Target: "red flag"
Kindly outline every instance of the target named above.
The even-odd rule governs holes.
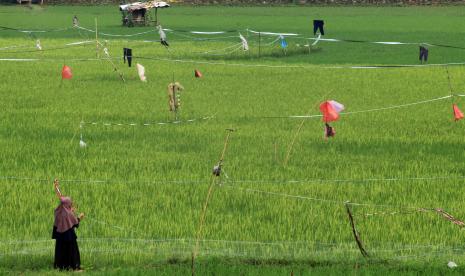
[[[194,74],[195,72],[195,77],[197,78],[201,78],[202,77],[202,73],[196,69],[195,68]]]
[[[71,69],[69,66],[65,65],[64,65],[62,69],[62,79],[70,79],[72,78],[72,74]]]
[[[321,104],[320,105],[320,110],[323,115],[323,121],[326,123],[333,121],[335,121],[339,119],[339,114],[334,108],[329,101],[326,101]]]
[[[461,111],[456,104],[453,104],[453,108],[455,120],[457,121],[463,118],[464,118],[464,114]]]

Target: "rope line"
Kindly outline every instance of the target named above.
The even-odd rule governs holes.
[[[31,50],[11,51],[3,51],[0,53],[9,53],[7,54],[16,53],[24,53],[39,52],[50,51],[61,50],[70,48],[78,46],[82,46],[93,42],[89,41],[81,41],[79,42],[69,43],[59,47],[42,48],[41,50],[37,49]],[[28,60],[33,62],[33,58]],[[37,48],[32,46],[29,48]],[[15,59],[9,59],[11,61]],[[34,60],[37,60],[41,60],[39,59],[34,59]]]
[[[393,109],[402,108],[415,105],[423,104],[446,99],[453,97],[452,95],[448,95],[442,97],[426,100],[410,103],[400,105],[384,107],[371,109],[357,111],[347,112],[342,112],[339,114],[344,115],[348,115],[362,113],[381,111]],[[312,115],[299,115],[285,116],[265,117],[266,118],[316,118],[324,116],[320,114],[314,114]]]
[[[165,62],[182,63],[198,64],[215,65],[235,67],[263,68],[290,69],[366,69],[384,69],[407,68],[423,68],[432,67],[455,66],[461,66],[465,65],[465,62],[446,63],[436,64],[426,64],[418,65],[412,64],[390,65],[375,65],[339,66],[317,65],[275,65],[251,63],[249,64],[243,63],[216,62],[201,60],[178,59],[162,58],[138,56],[133,56],[133,59],[137,58],[147,60],[153,60]],[[47,61],[55,61],[63,59],[49,58],[0,58],[0,61],[15,61],[22,62],[26,61],[30,62]],[[105,59],[93,58],[78,58],[76,59],[68,59],[66,60],[81,61],[99,61]],[[38,50],[28,52],[40,52]],[[464,95],[455,95],[459,97]]]
[[[198,35],[218,35],[227,33],[242,32],[250,33],[256,35],[281,36],[285,37],[287,36],[312,40],[332,42],[366,43],[388,45],[424,45],[428,46],[461,49],[465,49],[465,47],[452,45],[421,42],[409,42],[387,41],[374,41],[360,40],[348,39],[326,38],[319,38],[307,37],[301,34],[285,32],[272,32],[268,31],[262,32],[250,29],[240,30],[216,31],[202,31],[186,30],[162,29],[165,31],[187,33]],[[55,32],[66,31],[70,29],[78,29],[90,32],[95,33],[95,30],[89,29],[81,26],[77,26],[48,30],[25,30],[4,26],[0,26],[0,30],[12,30],[24,33],[40,33]],[[100,35],[114,37],[131,37],[156,32],[156,30],[151,30],[132,34],[115,34],[100,32],[97,33]]]
[[[372,41],[348,39],[326,38],[320,38],[306,37],[302,34],[285,32],[272,32],[268,31],[262,32],[250,29],[240,30],[216,31],[202,31],[186,30],[164,29],[164,31],[173,32],[181,32],[200,35],[216,35],[243,31],[249,33],[256,35],[259,34],[261,35],[291,37],[302,38],[310,40],[326,41],[331,42],[365,43],[387,45],[423,45],[437,47],[441,47],[459,49],[465,49],[465,47],[452,45],[421,42],[409,42],[387,41]],[[48,30],[25,30],[4,26],[0,26],[0,30],[11,30],[29,34],[36,33],[41,33],[65,31],[72,29],[77,29],[95,33],[95,30],[89,29],[81,26],[77,26]],[[155,30],[151,30],[132,34],[115,34],[100,32],[98,34],[111,37],[131,37],[156,32]]]
[[[41,33],[54,32],[58,32],[65,31],[73,28],[71,27],[61,28],[57,29],[45,30],[28,30],[13,28],[12,27],[0,26],[0,30],[11,30],[20,32],[25,33]]]
[[[453,66],[465,65],[465,62],[448,63],[436,64],[427,64],[417,65],[413,64],[395,65],[375,65],[377,66],[369,65],[347,66],[307,65],[275,65],[263,64],[249,63],[251,64],[243,63],[239,63],[217,62],[197,60],[181,59],[159,58],[155,57],[133,56],[133,58],[136,58],[148,60],[164,61],[166,62],[183,63],[202,64],[227,66],[238,67],[248,67],[271,68],[300,69],[381,69],[404,68],[408,68],[415,67],[421,68],[447,66],[455,65]]]
[[[224,48],[212,50],[204,52],[196,52],[196,54],[207,54],[219,52],[224,52],[233,48],[234,48],[234,50],[239,47],[240,48],[242,44],[243,43],[236,43],[236,44],[228,46]]]
[[[95,121],[91,122],[87,122],[83,121],[79,124],[84,125],[93,125],[114,126],[146,126],[163,125],[176,124],[191,123],[196,121],[209,120],[215,117],[216,116],[206,116],[208,117],[203,117],[199,118],[184,120],[171,121],[163,122],[157,122],[137,123],[132,122],[130,123],[124,123],[104,122],[97,122]]]
[[[395,205],[379,204],[365,203],[361,203],[341,201],[323,198],[309,197],[305,196],[288,194],[282,193],[272,192],[261,190],[256,189],[248,188],[235,187],[230,185],[224,185],[224,187],[241,190],[243,191],[262,194],[267,195],[278,196],[282,197],[300,199],[321,202],[331,204],[335,204],[343,206],[345,204],[355,206],[379,207],[386,208],[394,208],[413,209],[420,210],[418,209],[427,210],[435,210],[435,208],[428,208],[409,206]]]

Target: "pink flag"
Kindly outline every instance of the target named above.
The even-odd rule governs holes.
[[[323,121],[326,123],[333,121],[335,121],[339,119],[339,114],[343,109],[344,111],[344,106],[341,104],[335,101],[331,100],[332,101],[326,101],[320,104],[320,111],[323,115]]]
[[[464,114],[461,111],[456,104],[453,104],[454,117],[456,121],[457,121],[464,118]]]
[[[62,69],[62,79],[70,79],[72,78],[72,74],[71,69],[69,66],[65,65],[64,65]]]

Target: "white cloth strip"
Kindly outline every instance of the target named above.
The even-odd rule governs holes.
[[[19,30],[19,32],[28,33],[46,33],[47,31],[38,30],[36,31],[23,30]]]
[[[210,35],[223,34],[227,32],[222,31],[211,32],[195,31],[190,31],[190,33],[195,34],[199,34]]]
[[[344,115],[348,115],[353,114],[370,112],[381,111],[385,110],[401,108],[416,105],[447,99],[452,97],[452,95],[448,95],[446,96],[433,99],[425,100],[417,102],[405,104],[394,106],[385,107],[372,109],[356,111],[348,112],[342,112],[339,114]],[[320,117],[324,116],[320,114],[317,114],[313,115],[303,115],[289,116],[289,118],[311,118]]]
[[[394,42],[373,42],[371,43],[378,44],[393,45],[409,45],[413,43]],[[414,43],[417,44],[419,43]]]
[[[23,62],[38,61],[40,60],[38,59],[29,59],[13,58],[0,58],[0,61],[10,61]]]
[[[96,33],[95,32],[95,30],[88,29],[80,26],[75,26],[73,27],[79,29],[84,30],[90,32]]]
[[[284,36],[297,36],[300,34],[292,33],[283,33],[267,32],[261,32],[248,29],[246,31],[256,34],[265,35],[272,35],[281,36],[279,35]]]
[[[341,42],[341,40],[337,39],[320,38],[319,38],[318,40],[322,41],[335,42]],[[317,38],[308,38],[311,40],[317,40]]]
[[[94,43],[94,41],[90,41],[89,40],[85,41],[82,41],[76,42],[65,44],[65,46],[79,45],[84,44]]]

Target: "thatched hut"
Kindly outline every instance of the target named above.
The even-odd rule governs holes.
[[[122,13],[122,22],[123,26],[133,27],[134,26],[147,26],[152,23],[157,24],[157,12],[158,8],[166,8],[171,6],[165,2],[159,1],[149,1],[147,2],[136,2],[128,4],[123,4],[118,7]],[[154,8],[154,13],[153,20],[150,12]]]

